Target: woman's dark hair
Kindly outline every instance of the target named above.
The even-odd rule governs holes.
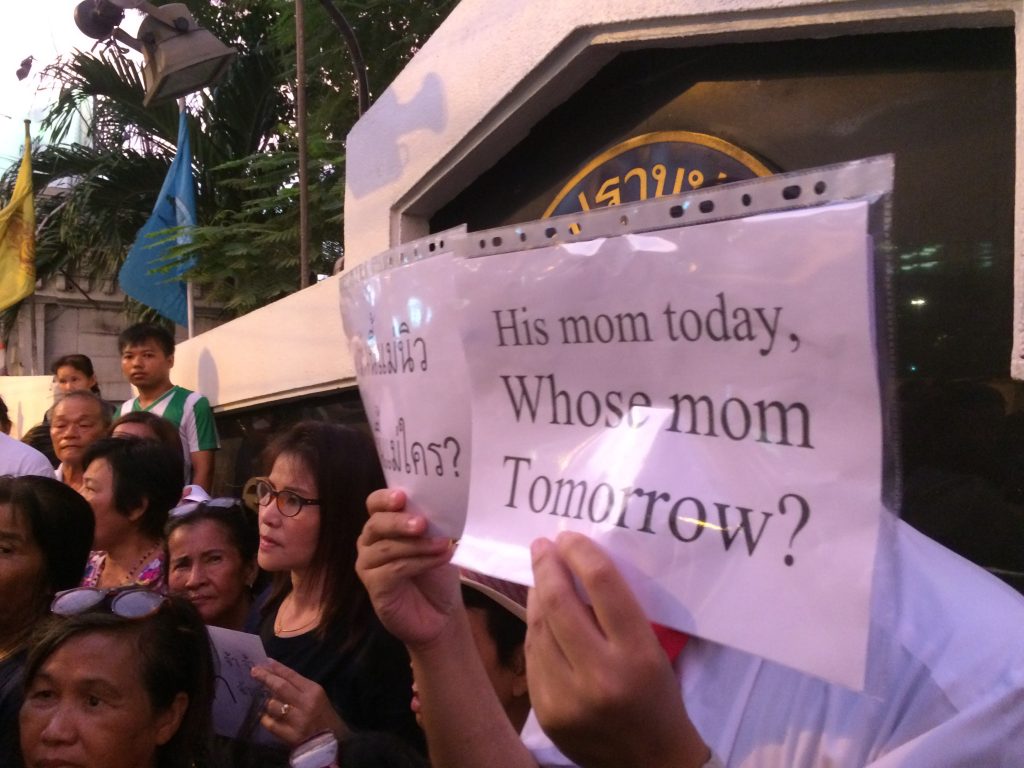
[[[90,358],[83,354],[74,353],[61,356],[51,365],[51,372],[55,377],[60,367],[71,367],[88,377],[95,377],[94,367]],[[100,389],[97,383],[89,389],[98,396],[100,395]]]
[[[41,593],[36,595],[39,614],[44,613],[55,592],[77,586],[82,578],[93,539],[94,519],[91,509],[83,497],[70,487],[52,478],[31,476],[0,476],[0,504],[9,504],[14,514],[24,519],[43,557],[43,580]],[[30,589],[34,585],[24,584],[23,589]]]
[[[0,433],[9,434],[13,425],[9,417],[9,409],[1,396],[0,399]]]
[[[109,612],[105,606],[67,617],[53,615],[41,625],[34,637],[25,668],[25,688],[29,688],[45,662],[68,640],[86,634],[106,634],[115,642],[131,643],[138,651],[140,678],[155,711],[165,711],[180,692],[188,695],[188,706],[178,730],[167,743],[157,748],[157,768],[188,768],[205,763],[212,735],[212,704],[214,688],[214,666],[209,638],[201,618],[189,601],[182,598],[167,596],[164,603],[154,614],[142,619],[126,619]]]
[[[169,519],[164,529],[165,555],[167,548],[166,542],[173,531],[181,527],[209,520],[221,526],[228,535],[232,544],[237,550],[243,563],[251,563],[256,559],[259,541],[258,522],[254,513],[239,500],[234,507],[220,507],[199,503],[195,510]],[[165,557],[165,569],[169,567],[169,557]]]
[[[461,591],[464,604],[466,608],[482,610],[485,614],[487,630],[496,647],[499,662],[505,667],[510,668],[514,667],[516,650],[524,645],[527,626],[524,621],[476,589],[464,584]]]
[[[180,454],[176,456],[170,448],[159,442],[131,437],[106,437],[95,442],[87,449],[83,458],[83,468],[87,468],[94,460],[103,459],[109,463],[113,476],[114,508],[124,516],[146,503],[146,508],[140,520],[140,530],[149,537],[160,538],[167,520],[167,513],[176,503],[181,493],[183,473]]]
[[[320,516],[319,534],[311,565],[312,576],[322,582],[323,618],[317,630],[323,638],[332,628],[346,634],[345,647],[357,641],[369,627],[373,617],[367,593],[355,570],[357,540],[367,520],[366,499],[372,491],[387,487],[372,439],[367,434],[352,427],[304,420],[273,439],[264,453],[264,472],[269,474],[277,458],[284,455],[298,459],[315,480]],[[275,574],[270,599],[265,602],[265,614],[276,608],[291,589],[289,573]]]
[[[114,420],[110,427],[111,433],[119,424],[132,423],[141,424],[150,429],[158,441],[170,448],[181,460],[181,470],[180,475],[184,477],[184,451],[178,428],[171,422],[165,418],[148,411],[130,411]]]

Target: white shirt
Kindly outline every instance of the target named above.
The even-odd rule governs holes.
[[[0,433],[0,475],[20,476],[25,475],[35,475],[49,477],[53,477],[54,470],[49,460],[38,450],[5,434]]]
[[[693,637],[675,665],[688,713],[702,736],[725,765],[735,768],[969,768],[1018,768],[1024,764],[1024,598],[1000,581],[892,517],[877,558],[865,692],[856,693],[758,657]],[[558,754],[531,719],[522,737],[542,765],[563,766],[572,764]]]

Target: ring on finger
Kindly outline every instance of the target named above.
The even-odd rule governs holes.
[[[282,703],[280,710],[280,718],[283,719],[286,717],[291,709],[291,705],[287,703]]]

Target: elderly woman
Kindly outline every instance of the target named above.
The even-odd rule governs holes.
[[[21,745],[27,766],[75,766],[79,768],[188,768],[204,764],[209,751],[214,668],[205,627],[189,602],[135,587],[112,592],[85,588],[61,594],[53,602],[54,617],[37,633],[26,667],[26,697],[20,713]]]
[[[25,662],[27,638],[37,623],[46,613],[48,605],[55,592],[73,587],[81,577],[93,536],[93,518],[88,505],[79,494],[52,478],[27,476],[16,478],[0,476],[0,766],[17,766],[17,713],[21,703],[21,675]]]
[[[237,499],[222,498],[205,501],[183,503],[171,511],[165,530],[165,560],[167,571],[167,586],[170,592],[185,597],[191,601],[207,624],[237,630],[242,629],[252,604],[252,588],[258,573],[256,558],[259,537],[255,515]]]
[[[138,584],[161,592],[164,585],[163,550],[163,532],[169,509],[176,503],[181,487],[180,464],[167,446],[153,441],[110,437],[98,441],[85,453],[83,494],[93,510],[96,525],[93,547],[81,586],[111,588]]]

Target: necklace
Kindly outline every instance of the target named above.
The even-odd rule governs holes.
[[[122,584],[131,584],[135,579],[141,569],[152,557],[160,545],[157,543],[152,546],[135,564],[131,569],[127,571]]]
[[[313,619],[302,625],[290,628],[284,628],[281,622],[281,614],[284,603],[282,602],[275,617],[274,628],[275,635],[288,634],[294,633],[308,628],[318,622],[320,618],[320,611],[315,612]]]

